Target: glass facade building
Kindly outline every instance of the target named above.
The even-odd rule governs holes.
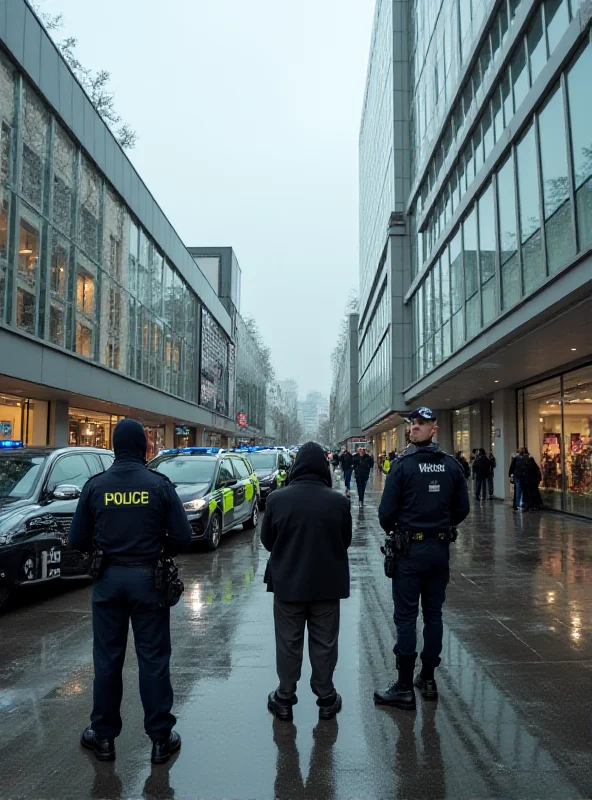
[[[233,321],[217,294],[185,248],[77,82],[27,2],[14,0],[9,11],[0,12],[0,322],[7,349],[9,334],[17,334],[46,348],[40,352],[68,356],[60,373],[70,375],[70,385],[62,385],[52,373],[46,373],[56,386],[83,397],[96,388],[74,378],[75,368],[81,376],[84,364],[95,367],[105,376],[88,382],[97,385],[104,379],[104,391],[90,395],[103,401],[146,412],[151,421],[193,423],[234,433],[235,351]],[[2,369],[1,392],[12,377],[32,381],[23,371]],[[234,299],[240,294],[240,272],[231,288]],[[108,388],[116,385],[116,375],[134,384],[118,384],[118,395]],[[69,438],[82,438],[73,419]],[[162,399],[145,392],[147,388],[161,393]],[[178,403],[167,410],[166,397]],[[9,338],[20,346],[25,339]]]
[[[360,393],[362,428],[377,431],[388,416],[425,403],[439,410],[441,443],[448,449],[493,448],[498,462],[496,495],[508,498],[507,468],[519,442],[529,447],[547,478],[543,493],[552,508],[591,516],[585,475],[592,472],[588,443],[587,394],[575,402],[565,396],[564,377],[552,379],[557,415],[538,408],[537,387],[550,376],[578,374],[592,359],[592,121],[586,79],[592,73],[591,4],[578,0],[377,0],[360,139]],[[383,339],[374,346],[382,291],[387,296]],[[389,208],[378,189],[389,186]]]

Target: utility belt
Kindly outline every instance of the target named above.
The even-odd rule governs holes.
[[[394,577],[396,572],[396,564],[399,557],[408,555],[413,541],[424,541],[430,539],[436,540],[446,545],[456,541],[457,535],[456,528],[451,527],[444,531],[431,531],[425,532],[404,530],[398,524],[393,531],[386,534],[384,546],[380,548],[384,556],[384,565],[385,575],[390,578]]]
[[[156,562],[130,563],[118,565],[111,561],[103,550],[97,547],[95,542],[91,556],[89,567],[89,575],[94,580],[99,580],[102,576],[107,565],[122,566],[141,569],[154,573],[155,588],[159,596],[159,606],[163,608],[172,607],[178,603],[184,590],[184,584],[179,576],[177,567],[172,557],[162,552]]]

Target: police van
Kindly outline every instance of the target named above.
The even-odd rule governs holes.
[[[203,541],[209,550],[215,550],[218,546],[222,535],[241,523],[247,529],[257,527],[260,496],[259,481],[250,464],[242,455],[217,448],[195,447],[165,449],[148,463],[148,467],[167,476],[173,483],[187,513],[193,533],[192,541]]]
[[[89,478],[108,469],[112,465],[114,456],[110,451],[89,447],[32,447],[15,440],[0,440],[0,608],[4,605],[13,589],[42,583],[50,580],[88,577],[89,556],[69,548],[67,542],[70,525],[83,487]]]

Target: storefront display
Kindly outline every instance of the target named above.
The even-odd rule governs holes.
[[[124,417],[89,410],[70,407],[69,412],[69,446],[88,446],[108,449],[112,448],[112,435],[113,429],[119,420]]]
[[[195,446],[196,442],[196,430],[194,427],[184,426],[175,426],[174,433],[174,447],[178,448]]]
[[[592,518],[592,365],[525,388],[519,392],[518,405],[524,408],[523,420],[519,418],[520,432],[520,443],[524,443],[541,468],[542,478],[541,493],[547,507]]]
[[[0,439],[18,439],[29,445],[47,445],[48,402],[44,401],[29,399],[7,395],[0,395]]]
[[[147,444],[147,451],[146,458],[148,462],[162,451],[165,446],[165,426],[146,426],[145,424],[144,429],[146,434]]]

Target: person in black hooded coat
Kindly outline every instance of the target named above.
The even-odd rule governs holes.
[[[297,701],[296,690],[301,671],[305,629],[308,625],[309,651],[312,668],[311,688],[317,696],[320,718],[329,719],[341,709],[341,699],[333,685],[333,674],[337,662],[340,609],[340,600],[349,597],[350,580],[347,550],[352,540],[352,522],[349,501],[341,494],[331,489],[330,468],[320,445],[310,442],[300,448],[290,474],[290,486],[269,496],[262,525],[261,542],[271,554],[265,576],[268,591],[273,592],[277,666],[279,685],[268,697],[268,708],[278,719],[289,720],[293,718],[292,707]]]

